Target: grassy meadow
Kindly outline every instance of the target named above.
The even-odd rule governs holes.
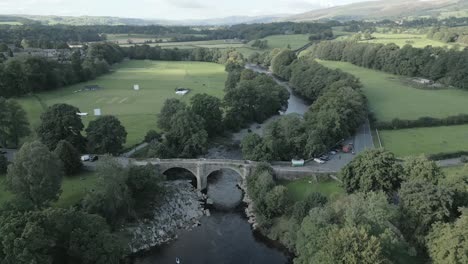
[[[59,103],[66,103],[78,107],[80,111],[90,113],[89,117],[83,117],[83,122],[86,126],[88,122],[94,119],[93,109],[100,108],[103,115],[116,115],[125,127],[128,133],[126,147],[132,146],[142,141],[144,136],[149,129],[157,129],[156,124],[157,115],[160,111],[165,100],[169,98],[179,98],[183,101],[188,102],[190,97],[198,93],[205,93],[222,98],[226,74],[222,65],[212,63],[198,62],[135,61],[126,61],[113,67],[111,73],[102,76],[94,80],[47,92],[24,97],[17,100],[23,106],[33,127],[37,127],[40,121],[39,117],[46,107]],[[192,89],[186,96],[177,96],[174,90],[179,87]],[[100,89],[93,91],[78,91],[84,89],[88,85],[99,85]],[[140,84],[140,91],[133,91],[133,84]]]
[[[321,181],[317,182],[311,177],[306,177],[297,180],[289,181],[282,181],[281,184],[287,187],[292,199],[295,201],[299,201],[305,199],[309,194],[314,192],[318,192],[330,198],[330,197],[344,193],[344,191],[338,182],[333,180]]]
[[[88,190],[92,189],[96,185],[98,177],[95,172],[83,172],[77,175],[68,177],[64,177],[62,183],[62,193],[60,196],[58,201],[53,204],[57,207],[67,208],[77,203],[84,197]],[[13,197],[13,194],[6,190],[5,181],[7,176],[3,175],[0,175],[0,205],[9,200]]]
[[[459,125],[457,126],[449,126],[437,127],[419,128],[395,130],[386,130],[380,131],[380,136],[385,149],[395,153],[399,157],[419,155],[422,154],[433,154],[443,152],[447,152],[468,151],[468,125]]]
[[[407,78],[357,66],[347,62],[325,61],[318,61],[324,66],[335,69],[338,68],[355,76],[360,79],[363,85],[363,91],[368,99],[370,109],[379,121],[389,121],[395,118],[406,119],[411,120],[427,116],[439,118],[455,115],[463,113],[468,114],[468,91],[450,88],[435,90],[418,89],[408,83]]]

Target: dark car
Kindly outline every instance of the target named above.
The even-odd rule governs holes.
[[[96,155],[91,155],[89,160],[90,162],[94,162],[98,160],[100,158]]]
[[[321,159],[325,161],[329,161],[330,159],[328,155],[323,155],[319,157]]]

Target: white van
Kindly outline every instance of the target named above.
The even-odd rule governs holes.
[[[325,161],[318,158],[314,158],[314,161],[319,164],[324,164],[325,162]]]

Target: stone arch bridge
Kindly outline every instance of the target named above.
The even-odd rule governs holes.
[[[249,176],[251,172],[255,167],[257,163],[256,162],[240,160],[216,159],[150,159],[152,160],[136,161],[129,162],[134,165],[145,165],[150,164],[158,166],[161,172],[162,173],[175,168],[182,168],[191,172],[197,178],[197,188],[201,190],[205,189],[207,186],[207,179],[210,174],[221,169],[230,169],[237,172],[241,176],[242,180]]]

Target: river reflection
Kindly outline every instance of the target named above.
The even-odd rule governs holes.
[[[253,232],[243,212],[244,207],[242,203],[242,192],[237,186],[240,177],[235,171],[224,170],[213,174],[208,179],[207,196],[215,202],[211,210],[211,216],[201,218],[201,226],[195,228],[191,231],[184,231],[180,233],[178,239],[166,245],[156,248],[137,260],[136,263],[146,264],[175,263],[175,259],[179,258],[181,263],[202,264],[218,263],[235,264],[253,263],[280,264],[288,263],[288,257],[278,249],[269,244],[271,243],[258,238]]]

